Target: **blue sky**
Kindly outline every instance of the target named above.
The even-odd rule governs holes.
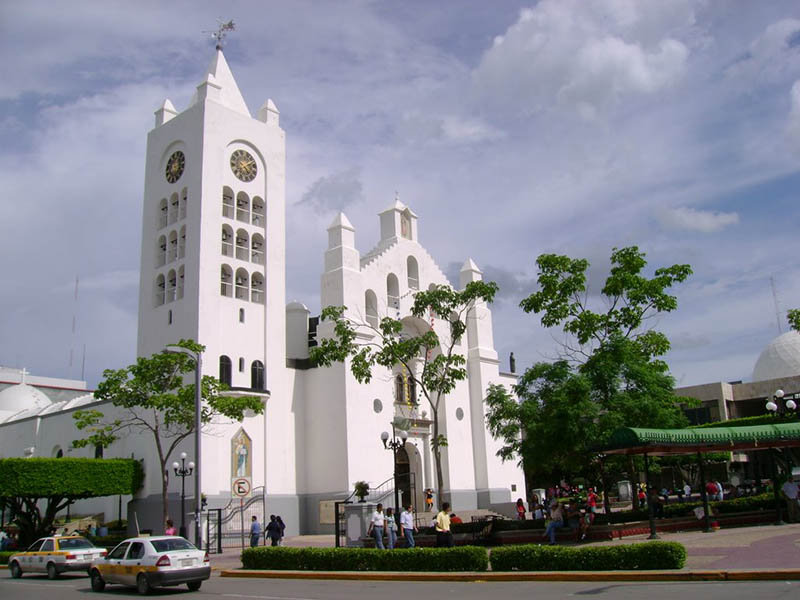
[[[612,246],[640,245],[653,267],[687,261],[696,274],[677,290],[680,309],[653,322],[674,340],[668,361],[679,384],[749,378],[760,349],[779,331],[769,278],[775,278],[783,331],[786,309],[800,304],[796,233],[800,224],[800,5],[795,2],[624,0],[513,2],[117,2],[33,1],[0,4],[0,81],[0,180],[6,190],[0,205],[3,284],[0,288],[0,364],[27,368],[35,374],[79,377],[84,344],[87,380],[95,386],[103,370],[134,361],[145,137],[153,122],[153,112],[167,96],[182,111],[213,56],[213,41],[202,31],[216,28],[217,16],[237,21],[225,54],[252,113],[269,97],[278,105],[287,135],[287,296],[317,309],[326,228],[339,209],[355,224],[357,245],[364,254],[378,241],[377,214],[397,193],[419,216],[420,240],[447,273],[454,273],[469,256],[502,288],[495,306],[495,342],[504,361],[513,349],[519,369],[557,354],[559,337],[517,308],[520,299],[535,289],[535,256],[550,251],[589,258],[594,289],[600,288]],[[73,300],[75,275],[81,277],[78,301]]]

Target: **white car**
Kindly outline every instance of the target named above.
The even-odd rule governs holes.
[[[133,537],[122,542],[109,552],[104,559],[93,561],[89,570],[92,590],[96,592],[102,592],[107,584],[119,584],[131,587],[136,587],[140,594],[148,594],[152,587],[173,586],[185,583],[192,592],[200,589],[202,581],[209,578],[211,570],[208,553],[198,549],[184,538],[175,536]]]
[[[78,536],[54,536],[39,539],[25,550],[9,557],[8,565],[12,577],[17,578],[21,577],[23,573],[46,573],[49,579],[54,579],[60,574],[67,571],[88,571],[93,560],[100,559],[106,555],[106,550],[95,546],[86,538]]]

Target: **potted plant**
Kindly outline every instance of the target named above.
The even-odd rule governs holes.
[[[354,487],[355,495],[359,498],[359,502],[364,502],[364,498],[368,495],[369,491],[369,484],[364,481],[356,481]]]

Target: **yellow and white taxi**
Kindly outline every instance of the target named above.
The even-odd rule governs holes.
[[[12,577],[17,578],[21,577],[23,573],[46,573],[49,579],[55,579],[60,574],[67,571],[88,571],[93,560],[100,559],[106,555],[106,549],[94,546],[86,537],[74,536],[57,536],[42,538],[36,541],[24,551],[15,554],[9,557],[8,565]]]
[[[142,594],[147,594],[154,587],[179,585],[185,583],[192,592],[199,589],[203,580],[209,579],[211,570],[208,553],[198,549],[184,538],[175,536],[155,536],[130,538],[122,542],[109,552],[104,559],[93,561],[89,570],[92,589],[96,592],[102,592],[107,584],[119,584],[136,588]]]

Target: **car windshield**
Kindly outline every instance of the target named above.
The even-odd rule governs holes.
[[[150,540],[150,543],[157,552],[163,552],[181,550],[196,550],[195,546],[185,539],[178,537],[173,538],[156,540]]]
[[[76,537],[74,538],[63,538],[59,540],[59,549],[65,550],[74,549],[79,549],[94,548],[93,544],[86,539],[81,537]]]

